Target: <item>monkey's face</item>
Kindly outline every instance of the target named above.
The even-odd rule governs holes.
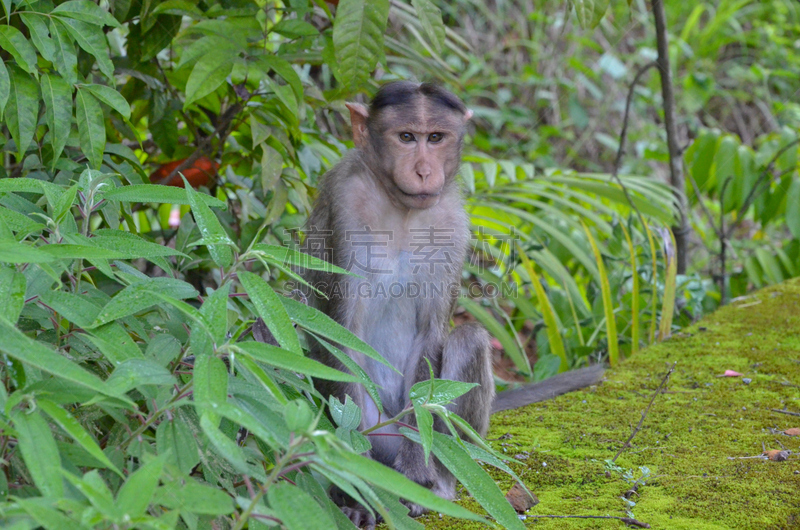
[[[459,167],[466,117],[455,110],[440,107],[424,99],[413,105],[407,105],[386,109],[371,125],[368,134],[373,151],[373,158],[379,160],[383,175],[378,175],[387,190],[395,201],[410,209],[426,209],[434,206],[438,203],[445,188],[452,180]]]

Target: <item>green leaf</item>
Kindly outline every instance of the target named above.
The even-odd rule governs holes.
[[[359,382],[356,377],[331,368],[315,360],[297,355],[275,346],[256,342],[242,342],[230,347],[232,349],[238,349],[255,360],[275,367],[300,373],[310,376],[333,381],[352,382]]]
[[[109,53],[108,43],[104,34],[100,27],[81,21],[72,19],[64,21],[64,25],[76,41],[80,47],[95,58],[101,72],[109,79],[113,82],[114,66],[110,58]]]
[[[175,384],[175,376],[168,370],[154,361],[149,359],[138,358],[126,360],[117,366],[112,374],[106,381],[107,388],[119,395],[121,395],[135,388],[146,385],[156,385],[169,387]]]
[[[160,292],[154,292],[153,294],[174,307],[193,321],[198,324],[201,329],[211,338],[211,326],[200,312],[192,306],[182,301],[169,296],[167,296]]]
[[[200,419],[200,425],[203,432],[211,443],[217,453],[221,456],[239,472],[266,482],[267,478],[261,468],[251,465],[247,462],[246,455],[243,449],[239,447],[236,443],[217,428],[216,422],[209,417],[208,413],[204,413]]]
[[[328,530],[336,528],[336,524],[327,512],[309,495],[301,489],[286,482],[282,482],[271,485],[267,491],[267,497],[270,507],[281,521],[283,526],[288,530]]]
[[[559,357],[560,361],[559,371],[566,371],[569,367],[566,352],[560,330],[556,319],[555,312],[545,292],[541,282],[533,266],[523,248],[517,245],[517,251],[528,274],[533,288],[536,295],[540,310],[546,327],[546,331],[551,352]]]
[[[95,246],[113,251],[125,255],[125,259],[131,259],[144,258],[149,259],[157,257],[174,256],[180,256],[188,258],[189,256],[177,250],[155,243],[148,241],[137,235],[119,230],[109,229],[99,229],[94,231],[95,236],[90,240]]]
[[[0,58],[0,120],[2,120],[4,111],[10,95],[11,86],[11,82],[8,71],[3,60]]]
[[[616,323],[610,284],[610,280],[605,268],[602,256],[595,240],[588,228],[584,224],[584,229],[594,254],[598,269],[603,306],[604,315],[606,320],[606,332],[609,358],[609,362],[612,367],[616,366],[619,361],[619,348]]]
[[[261,173],[262,190],[265,192],[272,190],[279,178],[281,174],[283,166],[283,160],[281,154],[273,148],[266,144],[262,144]]]
[[[46,228],[44,224],[36,222],[26,215],[15,211],[5,207],[0,206],[0,218],[13,232],[17,232],[17,239],[21,239],[30,234],[44,230]]]
[[[800,239],[800,179],[795,175],[786,193],[787,206],[785,215],[787,226],[790,232],[796,239]]]
[[[17,432],[18,446],[29,472],[41,494],[46,497],[58,498],[63,495],[63,484],[61,470],[61,460],[55,440],[48,424],[38,411],[33,411],[29,413],[19,410],[15,410],[10,414]]]
[[[336,454],[325,462],[335,469],[342,469],[378,487],[407,500],[437,512],[454,517],[481,522],[485,522],[485,519],[456,504],[441,498],[430,490],[413,482],[400,473],[370,458],[356,454],[340,452]]]
[[[364,84],[373,70],[383,50],[383,38],[386,28],[390,4],[388,0],[343,0],[338,4],[333,33],[333,40],[340,78],[344,90],[349,93],[356,93]]]
[[[0,241],[0,262],[15,263],[45,263],[56,260],[55,257],[37,248],[22,242],[18,243],[7,241]]]
[[[428,465],[429,456],[432,448],[433,440],[433,417],[429,410],[416,401],[413,401],[413,405],[415,413],[417,425],[420,437],[421,443],[423,447],[425,460],[425,465]]]
[[[36,52],[33,46],[18,29],[13,26],[7,25],[7,20],[6,23],[0,26],[0,47],[10,53],[15,60],[18,66],[29,73],[35,73],[37,63]]]
[[[579,23],[582,28],[594,28],[599,24],[608,8],[609,0],[569,0],[576,13]]]
[[[705,190],[709,177],[711,165],[714,159],[714,154],[717,148],[718,136],[717,132],[706,129],[702,129],[692,144],[687,150],[684,158],[690,173],[701,190]],[[693,187],[687,188],[693,192]]]
[[[110,250],[94,246],[75,244],[51,244],[38,247],[38,250],[59,259],[128,259],[129,253],[125,251]]]
[[[256,63],[266,75],[271,70],[276,72],[292,89],[297,101],[303,101],[303,94],[302,81],[292,65],[287,61],[279,56],[270,54],[271,55],[263,55],[257,58]]]
[[[63,475],[77,490],[81,492],[97,511],[109,518],[116,519],[119,515],[117,510],[110,490],[97,470],[93,470],[85,474],[80,478],[65,470],[61,470]]]
[[[205,299],[200,309],[201,314],[205,316],[212,328],[214,339],[217,344],[222,344],[225,340],[225,336],[228,329],[228,320],[227,311],[228,297],[230,290],[230,283],[226,283],[215,291]]]
[[[256,309],[258,314],[263,320],[275,338],[282,347],[301,356],[302,349],[296,332],[285,308],[282,304],[280,298],[273,290],[266,281],[254,274],[246,271],[239,271],[238,277],[244,287]]]
[[[234,512],[234,500],[222,490],[198,483],[195,479],[188,478],[183,486],[179,481],[170,481],[157,490],[154,502],[170,509],[175,509],[185,513],[191,513],[205,515],[225,515]]]
[[[33,519],[38,524],[49,530],[57,530],[65,528],[86,530],[90,530],[90,527],[72,517],[68,516],[54,508],[52,499],[41,497],[33,497],[25,499],[18,498],[14,501],[19,504]]]
[[[737,151],[738,143],[732,135],[724,135],[718,142],[717,147],[710,170],[709,186],[715,186],[718,194],[721,190],[723,185],[727,179],[734,177],[735,161],[737,157]],[[731,192],[730,184],[726,189],[726,195]]]
[[[183,421],[179,418],[162,421],[159,425],[156,432],[156,444],[158,455],[164,455],[168,453],[172,463],[177,466],[182,473],[188,475],[200,460],[196,440],[187,422]]]
[[[163,278],[151,278],[129,285],[117,293],[103,308],[97,315],[96,319],[89,327],[95,327],[122,318],[158,304],[159,300],[152,297],[155,292],[178,299],[188,299],[198,297],[198,292],[189,284],[178,279]]]
[[[11,268],[0,268],[0,316],[4,318],[11,323],[16,323],[24,306],[27,283],[24,275]]]
[[[119,22],[109,13],[90,0],[70,0],[59,5],[51,12],[51,16],[65,17],[83,21],[94,25],[101,26],[105,25],[113,27],[120,27]]]
[[[46,347],[41,343],[27,337],[4,319],[0,319],[0,335],[3,339],[0,343],[0,350],[24,363],[31,365],[58,378],[65,379],[94,391],[115,397],[119,397],[112,394],[106,389],[105,384],[99,377],[83,369],[76,363],[71,361]]]
[[[188,16],[194,18],[201,18],[203,14],[194,3],[187,0],[166,0],[157,5],[153,10],[148,13],[149,16],[161,14],[184,16]]]
[[[60,20],[53,18],[50,22],[50,29],[53,39],[55,47],[54,58],[54,62],[59,73],[71,84],[77,83],[77,56],[73,40],[69,35],[69,31],[66,24]]]
[[[370,346],[351,332],[323,313],[316,309],[286,297],[280,297],[281,301],[286,309],[291,319],[300,326],[316,334],[323,336],[344,347],[358,351],[377,361],[390,367],[392,365]]]
[[[153,184],[140,184],[121,187],[105,192],[104,198],[121,202],[164,203],[180,205],[189,205],[190,201],[184,189],[175,187]],[[226,209],[226,204],[218,199],[208,195],[199,193],[194,197],[211,207]],[[0,191],[5,191],[2,187],[2,182],[0,179]]]
[[[367,392],[374,402],[379,411],[383,412],[382,404],[377,386],[369,377],[369,376],[349,355],[332,345],[322,338],[312,334],[317,341],[358,378],[360,383],[364,386]]]
[[[186,182],[184,177],[185,189],[185,193],[201,235],[203,239],[214,241],[219,241],[223,244],[207,244],[207,247],[215,263],[221,267],[225,267],[231,264],[232,260],[232,254],[230,246],[234,245],[223,228],[219,220],[206,203],[199,198],[204,194],[197,192]]]
[[[311,24],[305,21],[296,18],[290,19],[284,18],[272,27],[270,30],[291,39],[303,37],[311,37],[319,35],[319,31]]]
[[[106,137],[103,112],[97,100],[90,92],[79,88],[76,97],[76,115],[80,140],[81,149],[90,161],[91,166],[95,169],[101,168]]]
[[[349,395],[345,395],[345,402],[343,403],[332,394],[329,398],[329,410],[332,419],[339,428],[347,430],[357,429],[360,425],[361,419],[361,410],[355,403]]]
[[[316,257],[285,247],[259,243],[252,246],[252,250],[263,258],[268,262],[280,265],[284,267],[298,267],[310,270],[316,270],[359,277],[359,276]]]
[[[436,456],[491,516],[503,527],[510,530],[517,529],[524,530],[525,526],[519,519],[516,512],[505,497],[494,481],[455,439],[434,431],[434,442],[433,449]]]
[[[220,86],[224,83],[226,79],[233,69],[234,63],[233,58],[229,50],[214,50],[200,58],[192,69],[186,84],[186,96],[184,104],[184,109],[196,101],[215,91]]]
[[[29,75],[12,65],[9,71],[11,84],[10,95],[5,114],[6,124],[17,146],[17,159],[21,162],[33,138],[38,118],[39,100],[39,93],[38,84]],[[10,26],[0,26],[1,29]]]
[[[74,184],[60,195],[58,199],[52,206],[51,217],[59,224],[65,216],[69,213],[77,195],[78,185]]]
[[[37,406],[47,414],[63,430],[92,456],[107,467],[119,475],[123,476],[119,470],[108,458],[94,439],[72,415],[54,403],[45,399],[38,398],[37,401]]]
[[[195,358],[193,371],[194,377],[193,393],[195,401],[199,407],[212,408],[216,406],[227,402],[228,384],[228,376],[227,369],[223,361],[214,355],[200,355]]]
[[[72,122],[72,88],[62,77],[43,75],[41,79],[41,89],[45,107],[45,118],[50,134],[50,140],[53,150],[53,160],[51,166],[51,171],[57,162],[67,142]]]
[[[103,85],[95,84],[89,84],[87,85],[82,85],[81,88],[91,92],[98,100],[112,108],[125,118],[129,120],[131,113],[131,109],[129,104],[121,94],[112,88]]]
[[[45,18],[38,14],[34,14],[26,12],[20,12],[19,16],[30,32],[30,37],[36,47],[44,58],[48,61],[53,61],[55,50],[55,45],[50,37],[48,28],[45,22]]]
[[[412,4],[414,8],[424,31],[437,53],[441,52],[445,39],[445,28],[442,19],[441,10],[434,4],[432,0],[412,0]]]
[[[420,404],[424,403],[437,404],[446,404],[452,402],[461,395],[465,394],[478,385],[477,383],[469,383],[440,379],[419,382],[412,386],[409,395],[412,401]]]
[[[45,190],[49,188],[51,192],[57,193],[62,191],[62,187],[44,180],[22,177],[23,178],[5,179],[0,179],[0,192],[16,192],[44,194]]]
[[[137,470],[127,479],[118,492],[116,500],[116,507],[122,514],[134,519],[143,515],[151,500],[159,483],[159,479],[162,473],[164,465],[164,459],[163,455],[151,460]]]
[[[425,526],[408,516],[409,508],[400,502],[400,499],[392,493],[377,488],[374,492],[378,498],[390,515],[389,519],[396,530],[425,530]]]

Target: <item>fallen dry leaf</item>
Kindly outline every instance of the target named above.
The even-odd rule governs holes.
[[[797,428],[790,428],[784,431],[784,434],[791,436],[800,436],[800,428],[795,427]]]
[[[517,483],[508,491],[506,498],[515,510],[520,513],[524,513],[529,509],[539,503],[539,499],[533,494],[529,494],[521,484]]]
[[[769,460],[779,462],[787,460],[790,453],[790,451],[784,450],[773,449],[773,450],[764,451],[764,455],[768,456]]]

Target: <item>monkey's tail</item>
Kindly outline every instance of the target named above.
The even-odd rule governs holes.
[[[504,391],[496,395],[492,405],[491,413],[504,410],[515,409],[533,403],[548,400],[562,394],[587,387],[596,384],[602,380],[605,368],[602,364],[588,367],[559,374],[540,382],[530,384],[511,390]]]

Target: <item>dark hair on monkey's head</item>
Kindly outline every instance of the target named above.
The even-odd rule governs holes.
[[[456,96],[440,86],[432,83],[417,83],[409,81],[393,81],[382,86],[370,104],[370,115],[385,108],[410,105],[414,103],[418,96],[422,96],[442,106],[465,114],[467,109],[463,102]]]

